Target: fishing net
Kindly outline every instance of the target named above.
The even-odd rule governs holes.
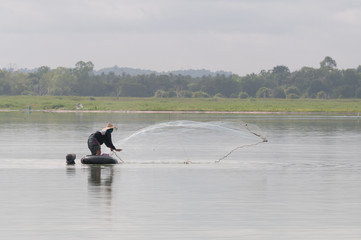
[[[229,157],[233,152],[241,148],[254,146],[260,143],[267,141],[264,133],[255,125],[249,124],[242,122],[207,122],[185,121],[175,121],[160,123],[146,127],[137,131],[130,136],[117,143],[117,146],[121,146],[124,150],[121,154],[122,161],[129,163],[211,163],[223,161]]]

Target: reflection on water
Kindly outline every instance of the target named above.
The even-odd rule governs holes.
[[[67,176],[72,177],[76,175],[76,167],[75,169],[74,165],[68,165],[67,164],[66,169]]]
[[[111,187],[113,179],[113,166],[111,165],[89,165],[89,172],[90,172],[88,181],[90,186],[104,186],[109,187],[109,191],[111,191]]]
[[[292,116],[201,114],[149,114],[70,114],[16,113],[6,114],[0,112],[0,147],[2,151],[0,166],[0,229],[2,238],[15,240],[22,239],[51,240],[64,239],[235,239],[325,239],[361,239],[361,163],[360,159],[361,125],[358,117],[308,116]],[[243,121],[255,124],[267,133],[268,143],[238,149],[218,164],[142,164],[134,162],[108,166],[82,165],[78,158],[75,165],[66,165],[65,154],[73,152],[80,156],[87,154],[86,139],[90,132],[104,125],[104,117],[120,127],[113,135],[114,142],[129,137],[138,130],[180,121],[237,123]],[[162,131],[152,131],[152,137],[138,138],[132,144],[140,144],[138,151],[160,141],[164,145],[175,137]],[[253,140],[253,136],[246,133],[231,135],[231,138],[213,139],[207,130],[197,135],[199,141],[204,137],[208,147],[215,145],[224,151],[229,146],[228,140],[246,136]],[[119,153],[121,157],[132,155],[128,143],[121,147],[125,151]],[[184,152],[173,146],[173,152],[161,151],[169,156],[182,158],[176,152]],[[188,146],[189,154],[197,155],[197,146]],[[160,133],[166,138],[164,142],[155,137]],[[226,132],[216,131],[219,136]]]
[[[89,165],[87,170],[88,172],[88,204],[94,212],[94,219],[100,224],[111,224],[113,221],[113,214],[112,201],[113,203],[112,194],[112,187],[114,170],[112,165],[107,165],[103,166],[99,165]]]
[[[105,201],[107,205],[111,205],[112,201],[112,196],[113,170],[113,166],[90,165],[88,171],[89,171],[88,182],[88,191],[91,197],[99,199],[101,198],[104,203]]]

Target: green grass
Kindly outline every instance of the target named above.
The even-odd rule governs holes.
[[[308,113],[316,112],[325,113],[354,114],[361,112],[361,99],[335,99],[329,100],[307,99],[257,99],[253,98],[247,99],[204,98],[195,99],[193,98],[182,99],[176,98],[163,99],[159,98],[126,98],[104,97],[83,97],[63,96],[59,97],[53,96],[0,96],[0,110],[26,110],[30,104],[33,110],[76,110],[75,104],[80,103],[85,107],[81,110],[96,111],[189,111],[201,111],[236,112],[284,112],[289,113],[293,112]]]

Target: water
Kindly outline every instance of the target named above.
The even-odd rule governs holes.
[[[336,116],[300,116],[213,114],[186,114],[44,113],[0,112],[0,147],[2,154],[0,158],[0,229],[2,239],[278,239],[361,239],[361,174],[360,149],[361,131],[360,118]],[[92,131],[103,127],[107,121],[115,123],[120,129],[113,133],[113,143],[125,150],[119,154],[127,163],[113,166],[87,166],[79,163],[79,158],[88,153],[86,139]],[[220,126],[237,124],[243,121],[258,126],[257,130],[267,137],[268,142],[255,145],[260,139],[241,128],[233,132],[230,127],[221,132]],[[76,166],[66,166],[65,158],[66,153],[77,153]],[[218,163],[214,162],[236,147],[249,144],[236,150]],[[181,132],[174,128],[165,128],[169,124],[181,125]],[[171,150],[167,151],[160,147],[168,142]],[[207,130],[204,124],[219,124]],[[192,164],[182,164],[186,160],[191,160]],[[151,148],[156,149],[146,157]],[[204,143],[198,140],[204,136]],[[193,126],[189,132],[189,123]]]

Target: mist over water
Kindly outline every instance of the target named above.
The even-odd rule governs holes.
[[[231,153],[235,149],[253,145],[259,142],[261,138],[250,131],[249,126],[242,122],[229,122],[225,121],[201,122],[185,120],[163,122],[140,129],[128,137],[116,143],[116,144],[127,150],[122,153],[122,159],[127,162],[140,163],[214,163],[221,159],[226,161],[226,155]]]

